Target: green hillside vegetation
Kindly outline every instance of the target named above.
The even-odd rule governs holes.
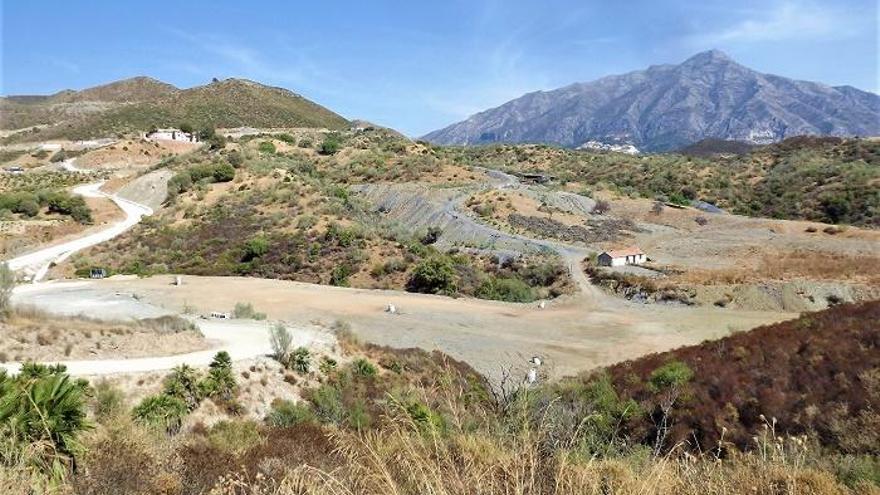
[[[347,188],[349,183],[369,180],[408,181],[430,178],[443,166],[422,147],[382,129],[354,134],[330,133],[317,139],[289,136],[252,136],[230,144],[229,149],[204,149],[184,157],[164,161],[162,165],[176,171],[169,182],[167,208],[156,216],[149,217],[126,234],[75,259],[77,270],[99,265],[114,272],[147,275],[167,273],[220,276],[242,275],[354,287],[406,289],[410,291],[521,302],[557,296],[572,291],[571,279],[559,260],[545,255],[501,261],[456,250],[444,252],[435,247],[439,232],[412,233],[386,225],[381,215],[360,202]],[[288,152],[277,151],[286,145]]]
[[[29,140],[98,138],[131,132],[144,132],[155,127],[174,127],[187,123],[197,129],[208,127],[305,127],[335,129],[348,129],[348,121],[327,109],[285,89],[264,86],[247,80],[229,79],[184,90],[162,90],[159,81],[145,89],[143,84],[129,84],[121,88],[111,86],[94,88],[63,97],[56,95],[44,100],[27,103],[6,99],[0,105],[7,115],[3,122],[4,128],[19,128],[42,124],[59,124],[34,132],[19,133],[5,140],[9,142]],[[123,96],[127,90],[132,94],[126,100]],[[87,102],[83,98],[97,98]]]
[[[538,145],[505,145],[464,148],[434,148],[440,155],[457,162],[516,172],[544,170],[558,177],[563,184],[571,182],[590,188],[601,185],[628,196],[682,200],[698,199],[712,203],[733,213],[784,219],[799,219],[873,227],[880,226],[880,140],[802,137],[759,148],[746,155],[723,158],[704,158],[670,154],[635,156],[616,153],[601,153],[570,150]]]

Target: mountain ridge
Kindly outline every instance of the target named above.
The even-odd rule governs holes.
[[[50,95],[13,95],[0,98],[0,129],[20,129],[38,126],[47,126],[37,133],[17,133],[18,140],[63,138],[83,139],[131,131],[144,131],[152,127],[175,126],[185,122],[198,127],[208,126],[217,127],[310,127],[334,129],[347,129],[349,124],[348,120],[332,111],[288,89],[266,85],[246,79],[230,78],[184,89],[146,76],[138,76],[79,90],[63,90]]]
[[[423,139],[440,144],[468,145],[500,142],[515,143],[544,143],[576,148],[589,141],[617,144],[631,144],[645,151],[671,151],[706,138],[744,141],[754,144],[768,144],[791,136],[808,134],[844,136],[880,134],[880,96],[848,86],[833,86],[757,72],[741,65],[719,50],[710,50],[692,56],[680,64],[651,65],[647,69],[607,76],[588,82],[577,82],[552,90],[531,92],[501,105],[475,114],[462,121],[425,135]]]

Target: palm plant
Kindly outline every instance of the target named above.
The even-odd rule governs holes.
[[[177,433],[182,425],[183,419],[189,412],[186,402],[179,398],[165,394],[159,394],[146,397],[134,408],[133,415],[136,420],[144,424],[164,427],[167,433],[172,434]]]
[[[83,448],[78,434],[92,427],[86,416],[85,391],[86,387],[83,381],[74,381],[65,373],[57,371],[35,375],[22,373],[12,379],[4,373],[0,379],[0,430],[18,449],[30,451],[32,459],[40,470],[61,477],[73,463],[75,456],[82,452]],[[49,368],[43,367],[41,372]]]
[[[166,377],[164,384],[164,394],[168,396],[177,398],[183,401],[189,411],[193,410],[198,406],[201,401],[202,395],[199,385],[199,373],[189,365],[183,364],[174,368],[171,374]]]
[[[208,376],[200,383],[200,388],[204,396],[219,397],[224,400],[231,399],[236,387],[236,382],[232,368],[232,363],[230,355],[225,351],[219,351],[209,366]]]

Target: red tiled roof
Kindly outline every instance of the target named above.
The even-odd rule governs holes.
[[[630,256],[644,255],[644,252],[640,248],[633,246],[632,247],[622,248],[621,249],[605,251],[610,257],[615,258]]]

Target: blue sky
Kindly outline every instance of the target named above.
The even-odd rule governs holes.
[[[711,48],[719,48],[743,64],[766,73],[878,91],[878,16],[876,0],[804,1],[795,0],[731,1],[503,1],[453,0],[441,2],[372,1],[342,2],[155,0],[125,1],[2,0],[2,68],[0,94],[50,93],[66,88],[79,89],[131,76],[148,75],[183,88],[205,83],[213,77],[243,77],[294,90],[350,118],[362,118],[418,136],[530,91],[548,89],[661,63],[678,63],[693,54]]]

